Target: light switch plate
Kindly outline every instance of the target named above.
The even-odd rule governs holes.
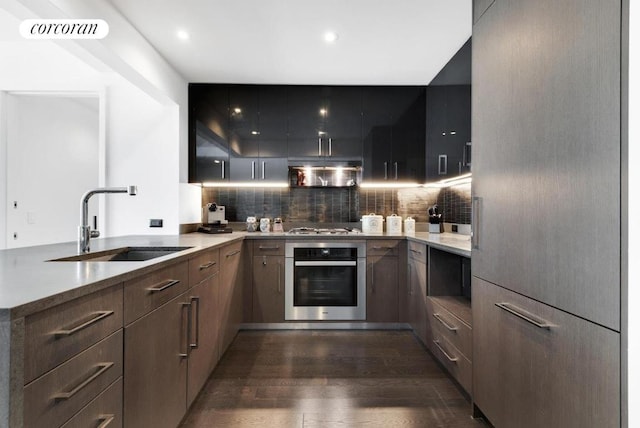
[[[150,223],[149,227],[159,227],[159,228],[163,227],[163,219],[150,219]]]

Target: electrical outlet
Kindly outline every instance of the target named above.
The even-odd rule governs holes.
[[[160,228],[163,227],[163,219],[150,219],[150,223],[149,227],[156,227]]]
[[[457,224],[453,224],[452,227],[452,231],[453,233],[457,233],[458,231],[458,226]]]

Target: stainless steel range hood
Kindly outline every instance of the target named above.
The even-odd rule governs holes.
[[[291,187],[353,187],[359,185],[362,177],[362,168],[361,163],[352,161],[332,161],[314,160],[312,161],[289,162],[289,182]]]

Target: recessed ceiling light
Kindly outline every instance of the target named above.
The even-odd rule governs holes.
[[[190,36],[189,33],[184,30],[178,30],[176,33],[177,38],[184,41],[189,40]]]
[[[241,108],[237,107],[235,108],[234,109],[234,113],[239,114],[242,112]]]
[[[327,31],[324,36],[324,40],[328,43],[332,43],[336,42],[338,38],[338,34],[336,32],[332,31]]]

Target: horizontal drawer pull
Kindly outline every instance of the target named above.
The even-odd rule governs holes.
[[[149,291],[153,293],[163,291],[181,282],[180,280],[175,280],[171,279],[159,283],[147,288],[147,291]]]
[[[259,246],[259,250],[279,250],[280,248],[280,246],[275,246],[267,247]]]
[[[239,250],[237,250],[231,253],[226,254],[226,258],[231,257],[240,253],[241,251]]]
[[[422,251],[411,249],[409,250],[412,252],[418,254],[422,254]]]
[[[388,246],[373,246],[372,249],[377,250],[394,250],[395,248],[396,247]]]
[[[448,324],[439,314],[435,313],[433,315],[434,319],[435,318],[450,331],[457,332],[458,328],[458,327]]]
[[[101,423],[99,424],[97,428],[105,428],[109,426],[115,419],[115,415],[113,414],[106,414],[104,415],[99,415],[98,419]]]
[[[206,263],[199,266],[199,270],[205,270],[217,264],[217,262],[216,261],[213,261]]]
[[[54,395],[53,398],[56,400],[66,400],[71,398],[80,391],[94,381],[114,365],[113,361],[108,363],[101,363],[94,367],[99,369],[71,390],[71,391],[59,393]]]
[[[496,306],[518,317],[539,328],[548,330],[555,326],[546,321],[528,312],[509,303],[503,303],[495,303]]]
[[[112,311],[99,311],[93,313],[88,316],[89,318],[84,318],[78,322],[81,323],[72,328],[57,330],[51,333],[58,337],[62,336],[64,337],[72,335],[77,332],[86,328],[115,313]]]
[[[316,267],[329,266],[356,266],[358,262],[354,261],[297,261],[293,264],[296,266],[302,266],[311,267],[318,266]]]
[[[433,342],[442,353],[449,361],[453,363],[457,363],[458,359],[459,358],[453,357],[451,357],[444,349],[440,344],[441,343],[437,340],[433,340]]]

